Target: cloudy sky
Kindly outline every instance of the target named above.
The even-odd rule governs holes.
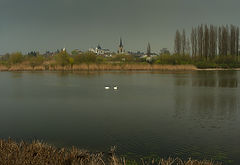
[[[47,50],[53,50],[65,47],[70,50],[77,48],[85,50],[91,47],[95,47],[98,43],[103,47],[116,51],[119,41],[120,35],[123,39],[124,45],[126,50],[138,50],[145,51],[147,42],[150,42],[152,49],[157,52],[164,47],[168,48],[172,51],[173,45],[175,30],[185,28],[189,34],[191,27],[203,23],[218,25],[227,24],[232,24],[239,25],[240,19],[240,0],[0,0],[0,55],[9,52],[21,51],[25,52],[33,50],[43,52]]]

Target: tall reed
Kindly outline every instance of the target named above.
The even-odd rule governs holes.
[[[132,164],[124,158],[120,158],[116,156],[115,151],[115,147],[112,147],[108,153],[91,153],[85,150],[80,150],[75,147],[70,148],[72,149],[61,148],[57,148],[53,146],[43,143],[39,141],[35,141],[31,143],[22,142],[18,143],[9,139],[7,140],[0,140],[0,164],[3,165],[123,165]],[[157,161],[155,160],[150,161],[147,162],[142,159],[139,164],[144,165],[220,165],[220,163],[215,163],[211,161],[202,161],[192,160],[184,161],[178,158],[174,159],[170,158],[166,160],[162,159]]]

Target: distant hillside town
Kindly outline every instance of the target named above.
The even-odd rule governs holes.
[[[116,51],[111,51],[111,50],[107,48],[103,48],[99,43],[95,48],[89,48],[88,51],[89,52],[96,54],[96,56],[108,57],[112,57],[112,56],[117,54],[132,55],[132,56],[140,58],[153,57],[163,54],[170,54],[170,52],[167,48],[163,48],[157,53],[151,51],[150,43],[149,42],[147,46],[145,52],[141,51],[126,51],[124,48],[123,41],[121,37],[120,40],[120,41]],[[57,54],[62,51],[67,51],[66,48],[62,48],[52,52],[53,51],[47,51],[42,55],[46,56],[53,56],[56,54]],[[85,51],[79,49],[75,49],[70,52],[72,56],[73,55],[83,54]],[[32,51],[26,54],[30,55],[35,56],[40,53],[34,51]]]

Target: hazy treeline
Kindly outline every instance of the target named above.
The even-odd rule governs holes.
[[[193,27],[189,38],[186,35],[185,30],[182,31],[182,33],[178,30],[176,31],[174,49],[176,54],[181,55],[191,54],[193,58],[201,58],[206,60],[210,60],[215,58],[217,56],[225,56],[230,55],[236,57],[238,57],[239,53],[239,27],[232,25],[219,26],[219,27],[212,25],[200,25],[197,27]]]
[[[108,64],[113,65],[132,64],[145,62],[146,63],[145,59],[137,58],[131,55],[123,54],[115,54],[111,57],[107,57],[101,56],[91,52],[83,52],[75,54],[69,53],[66,51],[60,51],[50,55],[42,54],[41,54],[37,52],[31,52],[27,54],[23,54],[20,52],[15,52],[13,53],[0,56],[0,70],[54,70],[58,68],[67,69],[73,69],[74,65],[75,67],[82,65],[86,65],[88,69],[90,67],[89,66],[93,64],[97,65],[101,64],[103,65]],[[80,70],[83,68],[79,68]]]

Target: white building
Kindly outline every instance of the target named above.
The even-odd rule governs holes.
[[[90,48],[89,51],[97,54],[98,55],[103,55],[110,54],[110,50],[108,49],[104,49],[100,47],[102,46],[98,45],[94,50],[94,48]]]

